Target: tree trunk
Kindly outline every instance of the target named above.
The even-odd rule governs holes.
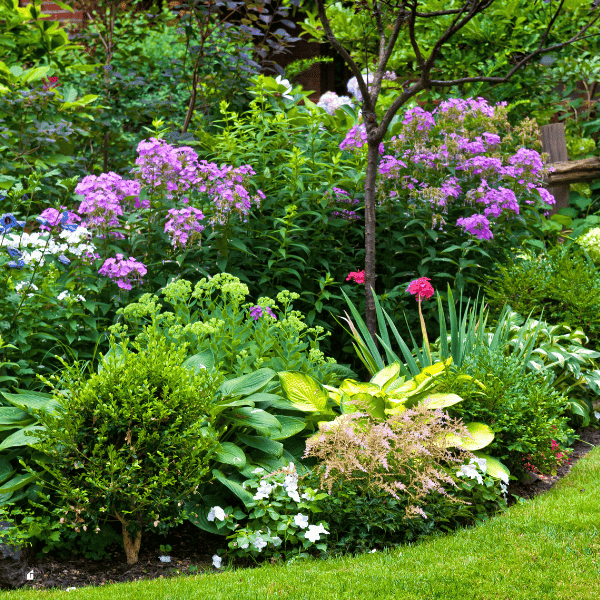
[[[128,565],[132,565],[138,562],[138,557],[141,544],[142,533],[140,521],[138,524],[140,528],[134,536],[127,529],[128,522],[126,521],[117,514],[116,516],[122,525],[122,533],[127,563]]]
[[[379,148],[380,140],[368,144],[368,156],[365,186],[365,248],[366,252],[365,265],[366,321],[366,325],[375,343],[377,344],[377,326],[374,296],[375,289],[376,229],[375,189],[379,158]]]

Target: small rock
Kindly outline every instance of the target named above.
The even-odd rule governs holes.
[[[23,586],[26,582],[27,575],[30,571],[26,554],[24,548],[8,544],[0,543],[0,589],[17,589]],[[0,532],[8,530],[13,524],[3,520],[0,524]]]
[[[521,484],[525,485],[529,485],[541,479],[537,474],[530,472],[526,472],[520,481]]]

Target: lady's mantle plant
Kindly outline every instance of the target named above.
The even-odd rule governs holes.
[[[98,531],[100,523],[112,519],[121,523],[128,565],[137,562],[143,530],[165,531],[168,527],[182,522],[187,517],[182,505],[206,478],[208,461],[217,447],[216,435],[205,417],[217,387],[217,383],[206,369],[197,374],[182,366],[187,352],[185,345],[171,345],[156,331],[148,332],[146,344],[114,345],[99,366],[98,372],[85,379],[77,364],[66,368],[64,390],[53,385],[54,395],[62,408],[55,414],[41,413],[38,418],[48,432],[36,432],[39,440],[35,446],[51,458],[47,468],[57,481],[57,493],[61,501],[54,510],[55,518],[71,524],[76,531],[91,529]]]
[[[321,512],[318,503],[327,495],[307,486],[301,487],[294,463],[290,463],[287,467],[268,474],[261,468],[254,469],[253,476],[244,483],[244,488],[255,491],[253,496],[255,503],[247,515],[238,508],[213,506],[209,512],[206,519],[214,522],[218,530],[224,533],[228,530],[232,532],[229,536],[228,550],[219,550],[219,554],[254,558],[260,556],[289,559],[295,556],[308,556],[301,550],[309,550],[313,547],[324,552],[327,547],[321,536],[329,535],[325,521],[311,524],[309,514]]]

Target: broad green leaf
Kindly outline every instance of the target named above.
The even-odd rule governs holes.
[[[235,466],[242,469],[246,464],[246,457],[243,451],[236,444],[229,442],[223,442],[215,455],[217,460],[223,463]]]
[[[0,459],[0,483],[2,483],[14,474],[15,471],[7,460],[3,459]]]
[[[277,418],[262,409],[247,407],[240,407],[227,412],[225,416],[233,421],[237,424],[250,427],[257,429],[275,429],[279,431],[281,430],[281,426]]]
[[[2,392],[5,399],[16,407],[25,407],[30,410],[32,409],[37,410],[43,410],[50,401],[53,400],[53,396],[50,394],[25,390],[16,390],[19,392],[15,394],[12,393]]]
[[[388,385],[392,383],[398,376],[400,371],[400,362],[394,362],[377,373],[371,378],[370,382],[378,386],[382,389],[386,389]]]
[[[219,529],[214,522],[208,521],[207,515],[210,510],[210,508],[205,507],[194,502],[189,502],[184,507],[187,512],[192,513],[188,520],[199,528],[210,533],[221,535],[226,535],[229,531],[227,528]]]
[[[17,447],[26,446],[31,446],[35,444],[39,441],[38,438],[31,436],[26,436],[25,432],[37,430],[45,430],[45,426],[35,425],[30,425],[15,432],[7,437],[0,445],[0,450]]]
[[[50,70],[50,67],[46,66],[45,67],[41,67],[30,69],[24,72],[21,76],[21,82],[29,82],[38,80],[43,78],[47,75]]]
[[[470,451],[478,450],[487,446],[494,440],[494,433],[488,425],[474,422],[466,424],[466,427],[472,437],[468,438],[462,438],[458,436],[450,435],[447,436],[448,444],[450,446],[457,446]]]
[[[249,396],[245,399],[254,403],[261,402],[268,402],[269,406],[273,406],[275,402],[283,401],[283,400],[280,395],[262,392],[260,393],[256,393]],[[289,405],[288,401],[284,401],[285,402]]]
[[[486,473],[492,477],[496,479],[502,479],[507,480],[510,475],[510,472],[508,468],[498,460],[484,453],[478,451],[474,451],[473,454],[479,458],[483,458],[486,459],[487,467]]]
[[[10,424],[18,425],[24,421],[32,420],[32,416],[27,412],[20,409],[16,407],[0,407],[0,425],[12,425]]]
[[[218,469],[213,469],[212,473],[216,480],[220,482],[238,497],[243,502],[245,506],[249,507],[255,504],[253,496],[238,483],[229,479]]]
[[[266,385],[276,374],[273,370],[266,368],[262,368],[252,373],[233,379],[224,382],[219,388],[224,395],[249,395],[255,393]]]
[[[214,357],[211,350],[205,350],[188,358],[183,362],[183,366],[197,374],[200,374],[204,370],[212,371],[214,368]]]
[[[439,393],[435,394],[432,394],[426,397],[421,402],[426,405],[427,408],[432,409],[436,409],[449,407],[462,401],[463,399],[459,396],[455,394],[450,394]]]
[[[374,419],[381,419],[385,418],[385,397],[378,397],[365,393],[360,393],[349,396],[344,396],[342,408],[344,414],[356,412],[361,412],[370,414]]]
[[[315,412],[327,413],[327,404],[329,396],[320,383],[310,376],[299,372],[279,372],[279,376],[283,390],[288,399],[293,403],[296,408],[305,412]]]
[[[277,415],[277,418],[281,425],[281,433],[276,434],[271,436],[271,438],[276,440],[289,438],[305,429],[306,425],[304,419],[283,415]]]
[[[25,473],[17,475],[8,481],[2,484],[2,487],[0,487],[0,494],[4,494],[10,492],[14,492],[20,489],[38,477],[35,474]]]
[[[237,439],[241,442],[260,451],[273,456],[277,458],[281,457],[283,450],[283,446],[281,443],[263,436],[254,436],[241,434],[237,434]]]

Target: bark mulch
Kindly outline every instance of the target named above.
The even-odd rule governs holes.
[[[138,564],[126,565],[124,551],[116,545],[111,551],[111,559],[97,560],[75,557],[68,559],[62,559],[49,555],[41,559],[30,558],[28,570],[34,572],[34,579],[25,583],[25,588],[77,588],[127,582],[145,579],[163,578],[212,570],[212,556],[219,548],[224,546],[224,539],[201,531],[190,523],[185,523],[170,531],[167,538],[148,534],[142,539],[142,547]],[[573,464],[586,454],[595,446],[600,446],[600,431],[590,428],[580,430],[581,441],[574,444],[571,456],[571,463],[560,468],[555,476],[542,477],[529,484],[511,483],[508,488],[509,498],[509,506],[517,502],[515,496],[528,499],[548,491],[563,477],[569,473]],[[168,553],[171,558],[169,563],[161,562],[158,557],[163,554],[158,547],[168,544],[173,548]]]

